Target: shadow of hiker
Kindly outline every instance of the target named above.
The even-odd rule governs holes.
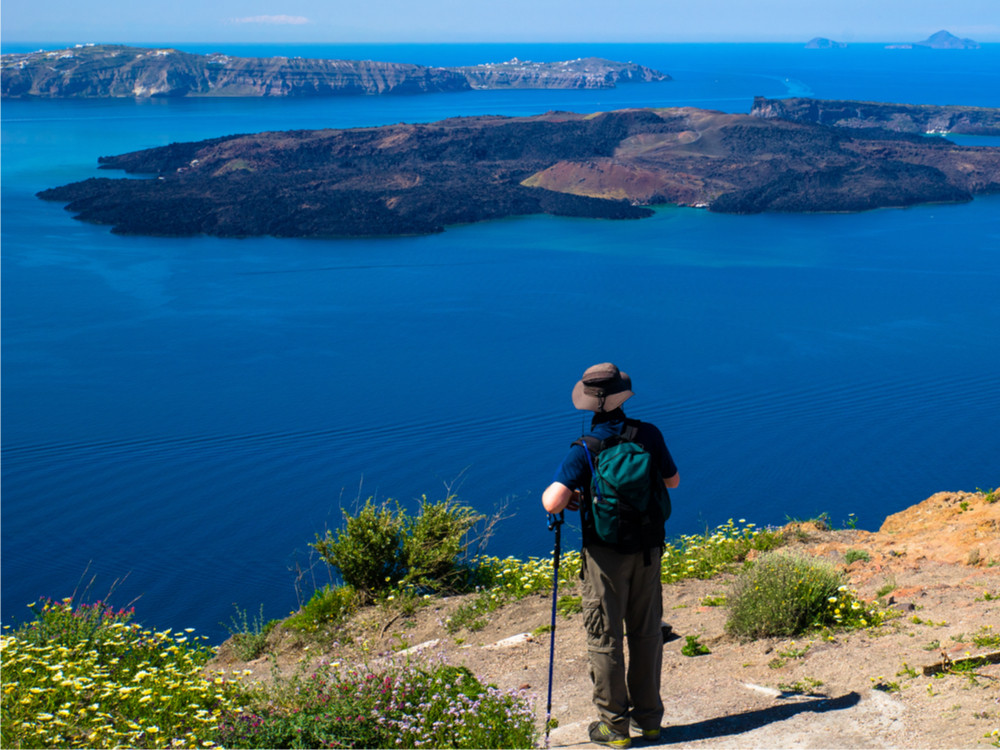
[[[810,711],[816,713],[846,709],[857,705],[861,698],[860,694],[852,691],[838,698],[819,698],[807,701],[798,701],[697,722],[692,724],[667,726],[662,731],[659,745],[693,741],[748,732],[774,722],[782,721],[800,713]]]

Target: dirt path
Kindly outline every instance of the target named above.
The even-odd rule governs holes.
[[[986,736],[1000,728],[1000,663],[980,667],[971,675],[924,676],[921,669],[943,659],[999,651],[1000,646],[981,640],[988,634],[1000,635],[1000,502],[988,504],[981,495],[941,493],[889,519],[878,534],[852,530],[826,531],[813,527],[791,528],[792,548],[842,564],[847,549],[864,550],[870,557],[847,566],[848,579],[863,599],[874,599],[878,591],[893,587],[885,597],[900,615],[881,628],[798,640],[768,639],[743,644],[724,634],[725,607],[703,605],[704,600],[725,595],[729,579],[691,580],[664,587],[664,616],[678,635],[695,635],[712,653],[694,658],[681,655],[684,637],[665,643],[662,691],[666,712],[660,743],[633,742],[637,746],[737,748],[933,748],[988,747],[999,738]],[[525,689],[535,697],[537,715],[545,718],[550,634],[529,635],[551,621],[551,597],[538,595],[502,608],[482,631],[447,636],[441,624],[460,605],[461,597],[442,600],[419,611],[411,621],[397,620],[382,634],[385,622],[359,626],[375,651],[391,652],[411,643],[411,651],[466,665],[480,678],[506,689]],[[587,726],[594,718],[581,615],[558,619],[552,715],[560,722],[550,735],[551,747],[595,747],[586,742]],[[321,656],[288,647],[279,658],[286,667]],[[263,676],[268,666],[264,659],[249,665]],[[342,649],[330,656],[346,658]]]

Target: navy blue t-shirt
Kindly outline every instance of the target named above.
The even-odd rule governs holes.
[[[555,473],[553,481],[558,482],[573,490],[582,490],[590,484],[591,470],[584,447],[574,444]],[[664,438],[658,428],[652,424],[641,421],[635,440],[643,446],[651,455],[663,478],[668,479],[677,473],[677,468],[665,444]],[[589,434],[600,440],[621,434],[626,425],[625,421],[610,421],[597,424]]]

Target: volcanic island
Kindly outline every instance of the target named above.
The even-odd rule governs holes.
[[[591,113],[553,112],[527,117],[481,116],[377,127],[244,134],[165,146],[99,159],[99,166],[149,178],[93,178],[40,192],[42,199],[61,202],[81,220],[109,225],[115,233],[168,236],[209,235],[224,237],[332,237],[427,234],[456,224],[538,213],[623,220],[649,216],[654,205],[668,203],[730,213],[789,212],[849,212],[936,202],[962,202],[1000,189],[1000,149],[957,145],[940,133],[1000,134],[1000,109],[807,100],[772,100],[758,97],[748,115],[690,108],[647,108]]]

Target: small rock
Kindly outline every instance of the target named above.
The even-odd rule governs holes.
[[[398,652],[398,655],[410,655],[418,653],[427,649],[436,647],[440,643],[440,639],[436,639],[424,642]]]
[[[744,686],[754,691],[759,692],[772,697],[779,697],[782,695],[782,691],[774,688],[758,685],[751,683],[743,683]]]
[[[534,639],[530,633],[522,633],[502,640],[495,643],[483,646],[484,649],[492,649],[507,648],[534,641]]]

